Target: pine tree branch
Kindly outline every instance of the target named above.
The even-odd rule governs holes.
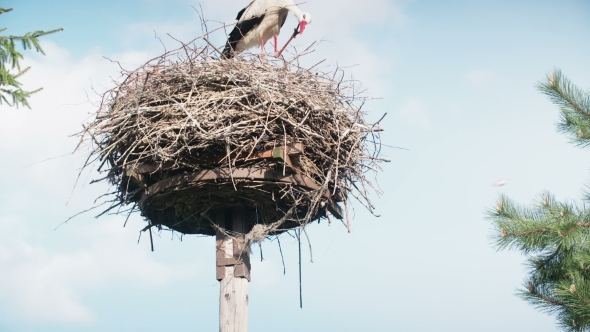
[[[583,146],[590,146],[590,94],[586,93],[574,85],[566,78],[562,74],[559,70],[555,70],[552,74],[547,76],[546,82],[539,83],[537,87],[540,91],[550,97],[553,102],[560,107],[561,113],[561,119],[558,125],[558,131],[567,134],[574,141]]]
[[[548,78],[548,82],[539,84],[538,87],[543,93],[547,95],[557,104],[562,106],[562,110],[570,107],[574,110],[584,115],[590,119],[590,111],[581,105],[585,103],[582,99],[588,99],[583,97],[584,93],[570,82],[567,78],[563,77],[561,71],[555,70]]]
[[[571,291],[574,296],[579,300],[585,304],[590,308],[590,302],[579,294],[575,289]]]
[[[20,83],[17,79],[28,71],[29,67],[21,71],[19,60],[23,59],[23,55],[16,50],[15,42],[20,41],[24,50],[30,49],[34,49],[44,55],[45,54],[39,42],[38,38],[49,34],[65,30],[62,28],[47,31],[39,30],[33,32],[29,32],[22,36],[9,35],[9,36],[0,35],[0,104],[5,103],[9,105],[18,107],[20,104],[30,108],[27,99],[33,94],[41,90],[42,88],[31,91],[23,91]],[[12,8],[5,9],[0,7],[0,14],[12,11]],[[9,70],[15,68],[18,72],[15,74],[11,73]],[[7,28],[0,28],[0,32],[4,32]]]
[[[516,247],[528,257],[528,262],[531,269],[524,288],[520,293],[525,300],[541,309],[557,314],[557,319],[564,330],[573,332],[590,331],[590,230],[590,211],[584,206],[556,201],[549,193],[544,193],[540,204],[532,207],[520,207],[507,198],[502,196],[495,209],[488,212],[488,218],[493,221],[500,234],[497,244],[498,248]],[[538,88],[560,107],[561,120],[558,124],[558,131],[567,134],[575,142],[586,146],[590,145],[590,95],[575,86],[557,70],[547,77],[547,82],[538,84]]]
[[[6,38],[16,40],[21,40],[25,39],[36,38],[46,35],[51,34],[65,30],[64,28],[57,28],[59,29],[55,29],[48,31],[39,30],[32,32],[27,33],[23,36],[13,36],[15,35],[4,36],[1,38]]]
[[[576,226],[583,227],[590,227],[590,223],[579,222],[574,224],[565,232],[563,233],[557,233],[561,236],[566,236],[572,233],[576,228]]]
[[[529,282],[528,289],[529,294],[533,295],[539,299],[551,304],[559,306],[565,306],[565,303],[562,302],[551,298],[544,295],[537,291],[532,282]]]
[[[566,236],[572,233],[573,231],[573,230],[577,227],[573,226],[571,227],[564,233],[562,233],[558,232],[558,235],[562,236]]]
[[[551,230],[550,228],[540,228],[542,229],[537,229],[533,230],[520,232],[506,233],[504,229],[504,231],[501,230],[501,236],[502,238],[511,237],[519,237],[529,235],[536,234],[544,232]]]

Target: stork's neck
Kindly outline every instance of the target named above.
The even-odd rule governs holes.
[[[303,16],[304,14],[295,4],[287,6],[287,8],[290,12],[294,14],[298,21],[299,22],[301,22],[303,20]]]

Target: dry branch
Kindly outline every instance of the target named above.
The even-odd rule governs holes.
[[[276,234],[323,217],[330,211],[339,219],[345,217],[350,231],[350,219],[338,212],[338,202],[346,202],[353,196],[372,212],[374,208],[369,200],[367,188],[375,189],[365,173],[379,171],[380,126],[366,122],[365,113],[361,108],[367,99],[355,87],[356,81],[348,81],[330,71],[310,70],[299,67],[300,53],[288,60],[276,59],[261,65],[255,56],[242,55],[238,60],[221,60],[207,39],[202,46],[184,44],[180,48],[153,59],[134,70],[121,69],[124,80],[105,93],[93,121],[84,125],[84,130],[78,135],[93,148],[84,168],[97,163],[104,179],[116,187],[116,199],[108,210],[116,206],[134,205],[152,225],[163,225],[182,233],[214,235],[215,229],[210,213],[218,209],[241,206],[257,210],[256,220],[247,220],[250,242],[259,242],[270,234]],[[258,178],[239,175],[245,172],[262,172],[267,175]],[[295,145],[304,147],[302,153],[286,154]]]

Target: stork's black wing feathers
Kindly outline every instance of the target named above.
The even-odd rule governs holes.
[[[241,9],[237,15],[236,20],[240,20],[243,14],[256,0],[251,1],[246,7],[245,6],[242,10]]]
[[[280,24],[280,28],[282,28],[286,21],[288,15],[288,11],[286,9],[285,12],[280,18],[281,20]]]
[[[240,20],[241,17],[245,11],[248,7],[249,6],[245,7],[241,10],[239,12],[237,15],[236,20]]]
[[[234,28],[229,35],[227,42],[224,49],[222,53],[228,59],[233,57],[233,52],[238,42],[250,31],[260,24],[264,18],[265,14],[257,16],[238,22]],[[247,7],[238,13],[238,17],[242,17],[241,16]]]

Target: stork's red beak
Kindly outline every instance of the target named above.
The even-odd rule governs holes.
[[[299,34],[302,34],[304,31],[307,24],[308,23],[304,20],[302,20],[299,25]]]

